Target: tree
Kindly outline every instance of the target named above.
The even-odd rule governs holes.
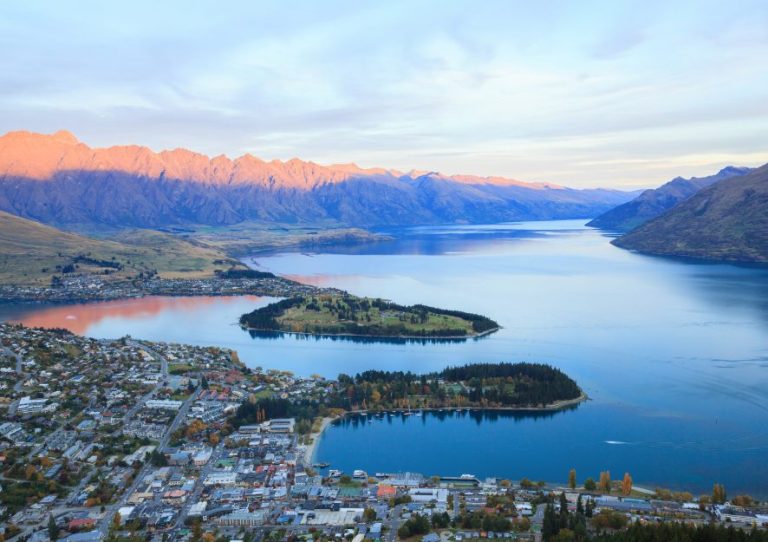
[[[49,538],[53,541],[57,540],[60,530],[54,519],[53,515],[49,515],[47,528],[48,530]]]
[[[523,478],[520,482],[521,489],[522,488],[528,490],[529,490],[535,485],[527,478]]]
[[[753,505],[754,501],[752,497],[748,495],[739,495],[732,498],[732,503],[736,506],[748,507]]]
[[[542,527],[542,536],[544,542],[550,542],[556,535],[559,530],[558,519],[555,512],[554,507],[551,503],[548,503],[545,508]]]
[[[576,471],[573,467],[569,472],[569,477],[568,481],[570,489],[575,489],[576,487]]]
[[[726,495],[726,491],[724,486],[716,483],[713,487],[712,498],[712,502],[716,504],[721,504],[725,503],[727,499]]]
[[[622,484],[622,493],[626,496],[630,494],[632,490],[632,486],[633,482],[631,475],[627,472],[626,472],[623,479]]]
[[[371,508],[366,508],[363,513],[363,517],[365,522],[367,523],[371,523],[375,521],[377,519],[377,515],[375,510]]]
[[[587,501],[585,509],[585,515],[587,518],[591,518],[593,516],[594,504],[593,500],[590,497]]]
[[[122,523],[122,519],[120,514],[119,512],[115,512],[115,513],[112,520],[112,528],[117,532],[120,528]]]
[[[600,473],[599,486],[600,490],[605,492],[610,493],[611,489],[611,484],[610,471],[603,471]]]
[[[590,477],[585,480],[584,485],[584,489],[588,491],[594,491],[598,488],[593,478]]]
[[[568,503],[566,497],[565,492],[561,492],[559,500],[560,509],[559,520],[559,527],[561,530],[567,528],[569,515],[568,508]]]

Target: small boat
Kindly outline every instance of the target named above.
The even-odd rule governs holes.
[[[311,466],[314,468],[326,468],[330,466],[330,464],[325,462],[321,462],[323,463],[315,463]]]

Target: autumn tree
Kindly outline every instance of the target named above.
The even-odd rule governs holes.
[[[627,472],[626,472],[622,481],[622,492],[625,496],[630,494],[632,490],[632,486],[633,482],[631,475]]]
[[[716,483],[713,487],[712,496],[712,502],[716,504],[722,504],[726,502],[726,491],[724,486]]]
[[[610,471],[602,471],[600,474],[599,483],[599,487],[602,491],[610,493],[611,489],[611,484]]]
[[[576,487],[576,470],[573,468],[569,470],[568,484],[571,489],[575,489]]]
[[[752,497],[748,495],[738,495],[733,498],[731,502],[736,506],[748,507],[753,505],[754,501]]]

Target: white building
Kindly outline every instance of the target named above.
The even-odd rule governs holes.
[[[168,410],[172,410],[176,411],[180,409],[183,403],[182,401],[172,400],[147,400],[145,404],[146,408],[151,409]]]

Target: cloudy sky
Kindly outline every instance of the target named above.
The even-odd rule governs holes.
[[[0,129],[51,132],[64,127],[92,146],[139,143],[157,150],[182,146],[211,155],[251,153],[266,159],[297,157],[322,163],[355,162],[361,165],[502,176],[577,186],[647,187],[677,176],[705,175],[726,164],[757,165],[768,161],[768,1],[632,2],[397,1],[367,2],[320,1],[168,2],[6,1],[0,5]]]

